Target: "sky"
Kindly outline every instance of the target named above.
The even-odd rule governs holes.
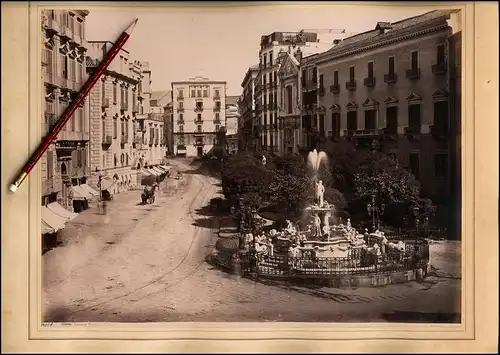
[[[224,6],[220,5],[204,6],[194,3],[165,7],[159,3],[149,4],[136,9],[122,7],[108,10],[90,7],[86,23],[86,40],[100,40],[115,41],[120,34],[135,18],[140,19],[125,47],[129,52],[132,60],[149,61],[152,74],[152,91],[169,90],[171,81],[181,81],[197,76],[202,76],[214,80],[222,80],[227,82],[227,95],[240,95],[242,91],[241,84],[248,67],[257,64],[261,36],[277,31],[298,31],[302,29],[344,29],[349,33],[358,33],[373,29],[378,21],[393,22],[424,13],[434,8],[428,7],[404,5],[366,6],[370,3],[360,3],[356,5],[336,5],[331,2],[310,4],[262,5],[255,3],[251,5]]]

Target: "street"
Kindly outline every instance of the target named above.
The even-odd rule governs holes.
[[[229,274],[214,268],[205,262],[205,256],[211,252],[216,241],[217,224],[198,210],[219,193],[218,181],[214,178],[186,172],[183,180],[168,179],[160,185],[160,191],[154,205],[139,205],[141,190],[130,191],[116,195],[109,204],[108,213],[102,216],[96,206],[82,213],[67,225],[60,238],[64,244],[43,255],[44,321],[93,322],[250,321],[343,322],[362,321],[380,322],[395,321],[460,322],[460,242],[437,242],[431,245],[431,260],[434,270],[423,283],[411,283],[380,288],[360,288],[355,290],[298,288],[275,282],[256,282]],[[193,169],[181,162],[175,162],[181,171]]]

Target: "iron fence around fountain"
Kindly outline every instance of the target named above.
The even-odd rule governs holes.
[[[429,263],[429,246],[427,241],[422,239],[415,239],[411,241],[406,239],[404,253],[394,248],[387,248],[384,254],[378,256],[361,249],[352,251],[347,257],[316,257],[306,254],[300,257],[293,257],[286,255],[272,255],[256,254],[253,264],[249,258],[249,254],[241,260],[243,270],[248,274],[253,273],[259,277],[298,278],[316,278],[314,279],[351,276],[367,276],[391,272],[402,272],[424,268]]]

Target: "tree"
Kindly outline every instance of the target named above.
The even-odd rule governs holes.
[[[360,167],[359,171],[354,174],[354,190],[356,198],[369,200],[373,194],[385,204],[396,203],[407,203],[418,200],[420,193],[420,184],[413,174],[403,167],[398,164],[398,162],[388,157],[382,157]]]
[[[224,196],[228,199],[231,205],[236,205],[240,197],[244,198],[247,200],[252,200],[259,205],[263,204],[267,198],[267,192],[273,176],[273,172],[262,165],[261,161],[251,155],[241,154],[225,157],[222,167],[222,187]]]

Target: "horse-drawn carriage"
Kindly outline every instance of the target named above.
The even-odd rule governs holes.
[[[143,193],[141,195],[141,199],[143,204],[153,204],[155,201],[155,193],[158,188],[158,184],[156,183],[155,183],[151,186],[145,186]]]

